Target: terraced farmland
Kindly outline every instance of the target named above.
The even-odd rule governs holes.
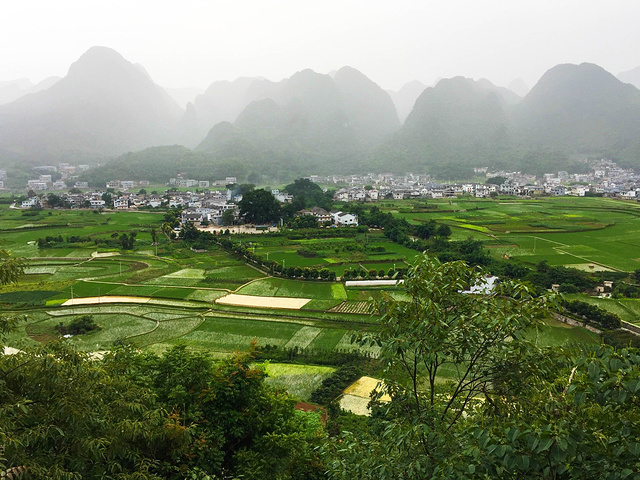
[[[214,246],[205,253],[192,252],[162,237],[156,257],[148,229],[160,227],[161,214],[124,212],[95,214],[88,212],[53,212],[51,216],[40,213],[26,224],[20,212],[0,207],[2,247],[27,258],[27,267],[18,284],[0,287],[0,308],[4,312],[28,317],[8,339],[15,347],[59,338],[54,326],[83,314],[93,315],[102,330],[66,340],[84,350],[103,350],[122,342],[157,351],[179,343],[220,355],[247,348],[254,338],[262,345],[325,351],[350,351],[359,348],[350,342],[355,331],[376,328],[375,305],[384,297],[382,288],[346,288],[342,282],[301,281],[272,277]],[[495,255],[506,254],[530,261],[546,259],[551,263],[576,265],[596,261],[606,268],[632,270],[640,253],[637,217],[613,203],[605,221],[600,220],[593,201],[578,202],[475,202],[441,203],[442,208],[427,212],[395,212],[415,223],[434,218],[451,225],[453,230],[485,239]],[[392,242],[379,231],[364,233],[349,231],[347,236],[332,238],[292,238],[272,235],[246,237],[258,253],[291,266],[327,268],[340,276],[346,269],[362,273],[410,266],[418,252]],[[134,230],[138,233],[134,251],[101,249],[87,244],[38,249],[34,240],[50,234],[108,236]],[[231,292],[244,296],[310,300],[299,310],[216,304],[217,300]],[[71,297],[139,296],[151,299],[144,305],[106,304],[66,307],[62,305]],[[615,308],[627,319],[637,319],[640,309],[635,303],[619,301]],[[383,287],[393,299],[408,300],[401,287]],[[614,249],[602,239],[610,233],[623,248]],[[554,330],[545,341],[567,334],[572,330]],[[577,213],[568,213],[577,204]]]

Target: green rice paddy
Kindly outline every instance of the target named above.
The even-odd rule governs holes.
[[[92,314],[101,327],[99,331],[65,340],[84,350],[105,350],[122,341],[157,352],[179,343],[220,356],[247,347],[254,339],[261,345],[346,352],[358,348],[349,341],[356,330],[374,328],[378,318],[372,315],[374,304],[384,298],[381,288],[348,288],[339,282],[301,281],[271,277],[217,248],[201,254],[178,248],[162,235],[157,255],[151,246],[150,228],[160,229],[162,214],[142,212],[95,213],[84,211],[44,211],[26,219],[20,210],[10,210],[0,204],[0,247],[27,258],[27,267],[18,284],[0,287],[0,312],[28,317],[8,338],[8,344],[18,347],[59,338],[54,327],[81,314]],[[493,256],[507,255],[528,263],[546,260],[553,265],[569,265],[587,270],[606,269],[630,271],[640,268],[640,207],[629,203],[600,199],[545,199],[525,201],[460,200],[432,202],[436,209],[413,211],[411,207],[382,207],[415,224],[432,219],[451,225],[456,239],[471,237],[483,240]],[[379,230],[347,237],[291,240],[281,236],[249,236],[256,253],[289,266],[327,268],[340,276],[346,269],[364,273],[409,266],[419,253],[391,242]],[[48,235],[108,236],[130,231],[137,231],[135,251],[107,251],[88,244],[39,249],[34,241]],[[215,305],[214,300],[231,291],[247,295],[307,298],[312,300],[300,311],[284,311]],[[537,334],[541,344],[596,341],[587,330],[551,323]],[[106,296],[150,297],[148,304],[101,304],[70,308],[60,306],[69,298]],[[619,314],[625,320],[640,324],[640,301],[587,299]],[[396,300],[408,299],[402,288],[385,287],[385,291]],[[315,252],[315,256],[300,255],[302,249]]]

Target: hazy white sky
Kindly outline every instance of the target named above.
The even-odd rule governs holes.
[[[215,80],[259,75],[276,81],[306,67],[324,73],[348,64],[360,70],[383,87],[395,89],[414,78],[430,84],[437,78],[461,75],[476,78],[485,77],[502,86],[521,76],[531,87],[547,69],[558,63],[594,62],[615,74],[640,65],[640,2],[635,0],[393,0],[100,0],[5,0],[0,10],[0,81],[24,77],[36,82],[50,75],[64,76],[70,64],[94,44],[112,47],[132,62],[142,64],[158,84],[168,87],[206,86]]]

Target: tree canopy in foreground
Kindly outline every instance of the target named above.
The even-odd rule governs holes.
[[[381,330],[364,339],[379,344],[385,369],[384,384],[373,401],[373,414],[366,429],[344,433],[326,447],[330,479],[479,479],[498,478],[529,479],[638,478],[640,467],[640,358],[636,350],[616,350],[604,346],[583,350],[540,348],[536,342],[536,330],[554,298],[534,296],[528,286],[511,282],[500,283],[489,295],[463,293],[483,279],[483,273],[460,262],[440,263],[436,258],[424,257],[412,270],[405,281],[412,300],[405,302],[385,301]],[[378,401],[382,393],[391,394],[391,402]]]
[[[284,392],[273,390],[264,383],[265,372],[253,363],[250,354],[238,354],[216,363],[207,355],[189,352],[183,347],[175,347],[161,357],[120,348],[100,359],[75,351],[62,343],[54,343],[14,355],[0,355],[0,478],[21,474],[27,479],[65,480],[70,479],[194,479],[233,478],[316,479],[321,472],[316,448],[324,433],[317,414],[300,412],[294,409],[295,400]]]
[[[556,299],[550,295],[538,296],[529,285],[505,281],[480,294],[464,293],[483,281],[485,273],[462,262],[444,263],[425,255],[406,275],[407,300],[384,299],[379,330],[361,336],[360,341],[378,344],[384,383],[372,400],[372,417],[360,421],[337,412],[326,434],[318,415],[294,410],[294,398],[265,384],[265,371],[252,360],[253,350],[220,361],[178,345],[160,356],[120,346],[99,359],[73,349],[66,343],[55,342],[7,356],[0,351],[0,478],[152,480],[161,479],[392,480],[435,479],[628,479],[640,477],[640,355],[638,350],[599,346],[563,348],[540,347],[537,334]],[[0,339],[15,324],[15,320],[0,317]],[[389,393],[391,401],[382,401],[382,393]]]

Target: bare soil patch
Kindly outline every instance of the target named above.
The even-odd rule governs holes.
[[[148,297],[120,296],[101,296],[99,297],[87,297],[70,299],[64,302],[62,306],[87,305],[110,303],[147,303],[151,299]]]
[[[287,309],[298,310],[305,306],[311,299],[304,298],[282,297],[274,297],[258,296],[235,294],[230,294],[215,300],[217,304],[239,306],[262,308],[283,309]]]

